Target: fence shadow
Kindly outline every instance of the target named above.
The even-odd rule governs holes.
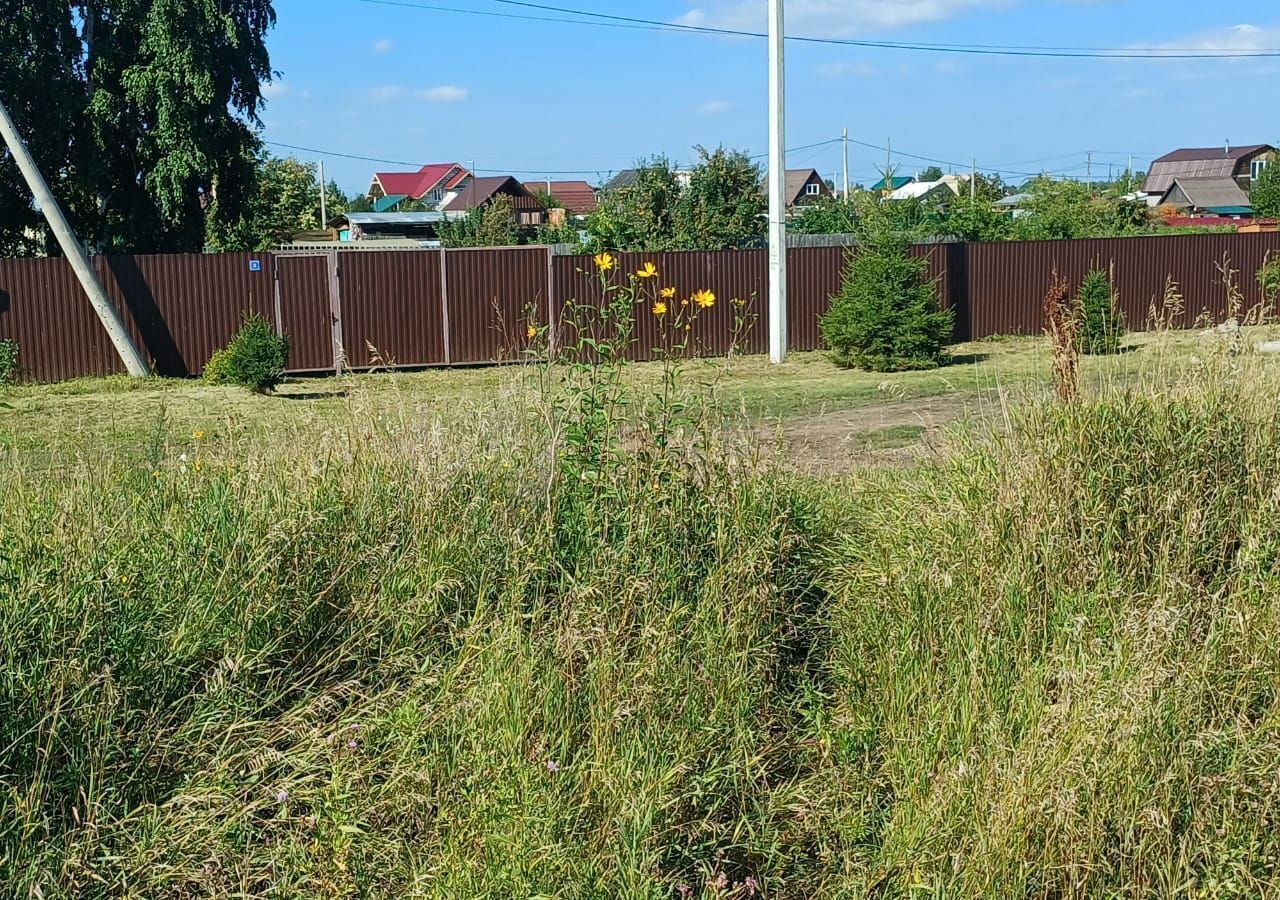
[[[106,258],[106,264],[127,307],[144,345],[151,356],[156,373],[167,377],[189,377],[192,373],[177,344],[151,289],[138,264],[137,258],[132,256],[114,256]]]

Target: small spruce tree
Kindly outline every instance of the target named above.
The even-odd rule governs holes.
[[[821,319],[821,330],[836,363],[844,367],[856,367],[872,371],[897,371],[934,368],[942,363],[944,343],[952,336],[953,313],[940,309],[935,283],[926,279],[927,261],[909,255],[907,238],[893,228],[874,228],[861,234],[861,247],[850,257],[840,292],[833,298],[828,313]]]
[[[1109,271],[1095,267],[1086,276],[1081,286],[1076,303],[1079,320],[1080,349],[1087,354],[1112,354],[1118,351],[1120,341],[1125,332],[1123,318],[1116,306],[1116,299]]]

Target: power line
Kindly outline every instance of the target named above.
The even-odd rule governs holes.
[[[804,43],[878,49],[991,56],[1057,58],[1115,59],[1228,59],[1280,57],[1280,49],[1272,48],[1237,50],[1226,48],[1119,48],[976,44],[949,44],[827,38],[807,36],[788,36],[787,40]],[[557,23],[762,39],[768,36],[762,32],[695,25],[609,14],[520,0],[490,0],[495,3],[581,18],[553,18],[541,15],[502,13],[494,11],[470,10],[404,0],[360,0],[360,2],[444,12]]]
[[[318,148],[297,145],[271,140],[262,140],[264,144],[285,149],[322,156],[383,164],[414,167],[421,167],[424,163],[354,154]],[[594,174],[616,171],[612,166],[604,168],[588,168],[571,170],[533,169],[474,169],[476,173],[523,175],[573,175]],[[797,153],[827,146],[840,142],[841,138],[837,138],[787,149],[789,153]],[[762,158],[768,154],[759,154],[748,158],[753,160]]]

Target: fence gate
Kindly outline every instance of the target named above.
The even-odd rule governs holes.
[[[284,251],[274,255],[274,299],[277,330],[290,337],[290,349],[287,371],[298,372],[341,371],[344,364],[338,255],[337,251]]]

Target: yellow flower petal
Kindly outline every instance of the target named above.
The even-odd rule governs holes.
[[[672,287],[666,287],[661,290],[660,295],[666,299],[671,299],[675,297],[676,293],[676,288]]]
[[[657,277],[658,271],[652,262],[646,262],[636,273],[637,277],[645,279]]]
[[[655,316],[661,316],[666,314],[668,310],[667,304],[660,300],[655,302],[652,309]]]
[[[599,270],[603,272],[609,271],[615,267],[616,261],[612,254],[605,252],[595,256],[594,260]]]
[[[696,304],[701,308],[705,309],[710,308],[716,303],[716,297],[714,293],[708,290],[701,290],[694,294],[693,299]]]
[[[531,324],[527,328],[526,334],[528,339],[534,339],[537,335],[537,327]]]

